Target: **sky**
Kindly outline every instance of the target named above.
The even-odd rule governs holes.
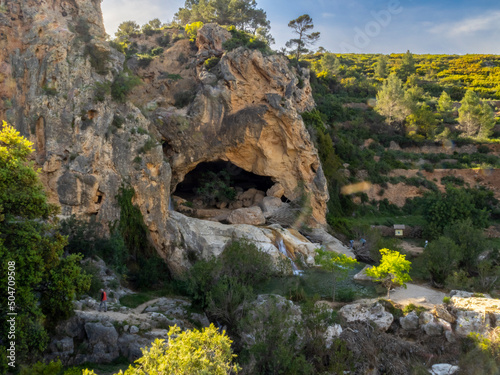
[[[316,49],[320,46],[333,53],[401,53],[409,50],[413,53],[422,54],[464,54],[471,53],[500,54],[500,0],[494,0],[318,0],[257,0],[258,7],[264,9],[271,23],[271,32],[277,42],[271,48],[280,49],[293,35],[287,25],[289,21],[307,13],[312,17],[315,31],[321,32],[321,39],[311,48]],[[165,22],[171,21],[177,10],[184,5],[184,0],[103,0],[101,4],[106,30],[112,37],[121,21],[133,20],[141,25],[156,17]]]

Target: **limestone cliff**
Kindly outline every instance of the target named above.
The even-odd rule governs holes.
[[[34,143],[36,148],[35,158],[43,172],[42,177],[51,201],[60,205],[62,216],[74,215],[106,222],[117,220],[120,214],[116,199],[120,186],[132,186],[136,194],[133,202],[140,208],[154,244],[161,255],[168,261],[173,250],[178,254],[181,238],[173,231],[168,206],[171,191],[202,161],[229,161],[246,171],[270,178],[284,187],[286,199],[294,200],[302,193],[309,195],[314,225],[323,225],[328,195],[319,159],[299,114],[314,105],[306,71],[294,72],[288,67],[286,58],[277,55],[263,56],[261,52],[241,48],[225,53],[221,45],[231,35],[216,25],[206,25],[199,31],[196,46],[185,38],[171,43],[146,68],[133,57],[125,66],[141,78],[142,84],[131,92],[126,103],[117,102],[108,94],[111,84],[124,69],[124,57],[106,42],[99,0],[6,1],[0,8],[1,47],[0,52],[0,115]],[[156,36],[148,37],[142,35],[135,40],[140,49],[153,47]],[[210,70],[204,62],[211,57],[221,58]],[[305,84],[300,84],[296,74],[303,74]]]

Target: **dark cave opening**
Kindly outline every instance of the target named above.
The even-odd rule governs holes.
[[[203,162],[199,164],[190,172],[185,176],[184,180],[177,185],[173,194],[189,201],[198,195],[198,189],[209,180],[210,182],[210,176],[225,174],[229,177],[229,186],[239,191],[246,191],[253,188],[265,192],[275,184],[271,177],[258,175],[244,170],[229,162],[223,161],[216,161],[214,162]]]

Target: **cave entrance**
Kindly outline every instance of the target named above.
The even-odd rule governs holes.
[[[177,185],[173,194],[185,200],[207,207],[219,207],[229,205],[238,195],[251,189],[255,189],[265,194],[268,189],[272,187],[274,183],[270,177],[257,175],[246,171],[229,162],[223,161],[216,161],[214,162],[203,162],[197,165],[195,169],[190,172],[185,176],[184,180]]]

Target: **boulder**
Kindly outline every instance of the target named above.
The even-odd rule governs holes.
[[[332,345],[335,338],[339,337],[342,333],[342,327],[338,324],[334,324],[333,326],[329,326],[325,332],[324,336],[325,338],[325,345],[327,349],[330,349]]]
[[[483,312],[475,311],[462,310],[458,310],[455,315],[457,315],[455,332],[458,336],[463,337],[467,337],[470,333],[474,332],[478,333],[483,334],[489,329],[490,325],[490,319],[489,314],[484,314]]]
[[[137,334],[139,332],[139,328],[137,326],[133,325],[131,327],[130,325],[129,332],[132,334]]]
[[[456,319],[456,317],[448,311],[444,305],[436,305],[432,311],[433,314],[439,318],[444,320],[447,322],[451,323],[455,323]]]
[[[67,357],[73,354],[74,350],[74,343],[73,338],[69,337],[65,337],[61,339],[53,339],[49,346],[49,350],[50,350],[52,355],[60,357]]]
[[[432,336],[441,336],[444,330],[442,325],[435,321],[431,321],[431,322],[425,324],[421,326],[422,329],[427,335]]]
[[[251,207],[247,207],[235,210],[227,217],[227,221],[231,224],[242,224],[257,225],[261,225],[265,224],[266,220],[262,211],[260,207],[256,206]]]
[[[428,372],[432,375],[450,375],[454,374],[459,371],[460,368],[458,366],[454,366],[450,364],[436,364],[432,366],[431,370]]]
[[[266,219],[270,217],[282,206],[283,202],[279,198],[271,196],[266,196],[268,197],[264,197],[260,203],[260,206],[264,215]]]
[[[266,195],[269,197],[273,197],[281,199],[283,196],[285,192],[285,190],[283,186],[279,183],[276,183],[270,188],[266,191]]]
[[[118,338],[118,334],[114,326],[108,322],[106,326],[99,322],[97,323],[89,323],[91,322],[85,324],[85,329],[88,339],[88,343],[92,354],[88,358],[91,362],[104,363],[108,363],[119,357]]]
[[[253,201],[253,205],[259,205],[265,197],[265,196],[264,192],[260,191],[258,191],[255,195]]]
[[[414,330],[418,329],[419,325],[419,318],[417,314],[413,311],[406,315],[407,316],[401,317],[400,316],[399,321],[403,329],[408,330]]]
[[[339,312],[341,317],[347,321],[345,322],[349,322],[362,321],[360,322],[369,321],[375,323],[379,330],[386,331],[391,325],[394,319],[393,315],[385,311],[384,307],[380,303],[366,302],[347,305],[341,308]]]
[[[127,358],[131,363],[141,357],[142,357],[142,353],[141,348],[145,347],[150,344],[150,340],[145,339],[141,338],[136,335],[128,334],[122,334],[118,340],[118,347],[121,355]]]

